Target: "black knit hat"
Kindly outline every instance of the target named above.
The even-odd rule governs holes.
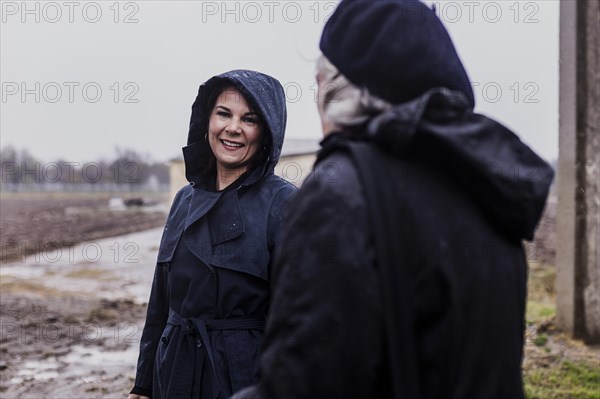
[[[321,38],[320,47],[323,53],[341,73],[357,86],[367,88],[372,93],[392,103],[402,103],[418,97],[433,88],[444,87],[464,93],[469,104],[474,108],[474,96],[470,81],[447,31],[433,10],[417,0],[343,0],[326,24]]]

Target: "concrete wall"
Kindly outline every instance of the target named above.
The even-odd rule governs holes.
[[[600,343],[600,196],[599,191],[600,175],[600,1],[561,1],[560,42],[560,114],[557,233],[557,322],[560,328],[589,343]]]

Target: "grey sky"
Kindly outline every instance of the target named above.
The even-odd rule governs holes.
[[[116,147],[133,148],[158,160],[166,160],[179,155],[186,142],[190,110],[199,84],[214,75],[232,69],[254,69],[276,76],[287,89],[289,119],[287,137],[318,138],[321,130],[315,105],[314,63],[319,54],[318,43],[323,24],[335,5],[335,1],[267,1],[263,2],[181,1],[121,1],[71,2],[1,1],[2,21],[0,33],[0,79],[2,83],[0,126],[1,144],[25,148],[41,160],[50,161],[59,157],[71,162],[85,162],[114,156]],[[477,111],[494,117],[511,128],[547,160],[557,158],[558,149],[558,0],[539,1],[433,1],[452,36],[475,86]]]

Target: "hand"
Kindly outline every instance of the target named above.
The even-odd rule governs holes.
[[[150,398],[146,396],[142,396],[135,394],[129,394],[127,398],[128,399],[150,399]]]

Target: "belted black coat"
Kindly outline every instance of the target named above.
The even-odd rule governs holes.
[[[286,109],[283,88],[274,78],[252,71],[233,71],[213,78],[200,87],[197,100],[193,103],[188,145],[183,149],[187,176],[190,183],[178,192],[172,205],[161,241],[145,325],[141,339],[134,393],[165,399],[190,398],[212,399],[229,397],[233,392],[253,383],[258,375],[258,353],[269,303],[269,279],[272,256],[279,240],[281,220],[285,206],[296,187],[273,174],[281,150],[286,122]],[[250,104],[260,115],[264,128],[263,133],[271,137],[263,162],[241,177],[224,191],[215,191],[215,179],[206,161],[210,149],[204,135],[207,130],[210,104],[217,88],[232,85],[242,92]]]

